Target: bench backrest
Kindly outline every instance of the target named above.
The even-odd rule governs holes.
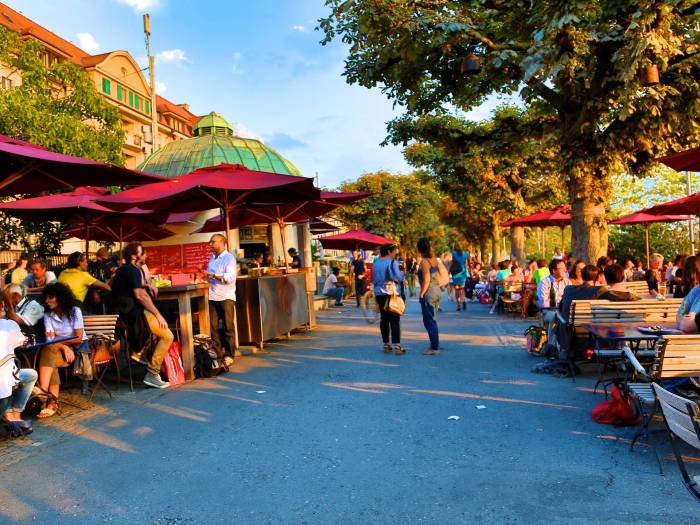
[[[83,319],[84,323],[85,331],[88,337],[97,334],[101,334],[110,339],[115,341],[115,334],[116,326],[119,316],[117,315],[85,315]]]
[[[610,304],[610,301],[606,300],[573,300],[570,309],[569,324],[574,327],[579,326],[584,323],[589,323],[593,321],[592,306],[596,304]]]
[[[654,382],[653,387],[662,410],[665,419],[669,429],[672,433],[693,447],[700,449],[700,411],[697,404],[693,401],[685,399],[666,390]]]
[[[627,281],[624,283],[627,290],[635,293],[638,295],[644,295],[649,294],[649,290],[648,283],[643,280],[639,281]]]
[[[621,302],[604,301],[598,304],[591,305],[592,322],[662,322],[675,321],[677,311],[681,303],[681,299],[667,299],[663,300],[651,299],[637,301]]]
[[[652,369],[652,376],[659,379],[700,376],[700,335],[683,334],[681,335],[665,335],[658,341],[656,346],[657,354]]]

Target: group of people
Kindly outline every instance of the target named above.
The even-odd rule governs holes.
[[[88,272],[87,256],[79,252],[70,255],[65,269],[56,277],[43,260],[33,260],[29,266],[31,270],[19,283],[11,282],[3,288],[3,297],[0,303],[0,417],[5,424],[25,431],[32,428],[30,422],[22,420],[21,415],[36,383],[47,400],[37,418],[41,419],[53,416],[57,412],[61,381],[57,369],[68,367],[90,352],[83,316],[87,310],[86,299],[92,290],[102,291],[106,311],[118,314],[125,329],[130,358],[146,365],[147,370],[143,383],[150,387],[166,389],[170,385],[161,378],[161,366],[174,338],[166,320],[156,305],[157,289],[151,286],[144,247],[139,243],[130,243],[123,249],[120,261],[110,261],[106,251],[99,252],[90,269],[102,276],[105,282]],[[207,269],[202,272],[210,284],[209,298],[212,338],[232,359],[237,345],[235,338],[235,287],[237,272],[237,259],[226,249],[226,238],[216,233],[209,241],[212,253]],[[14,352],[29,343],[38,348],[38,371],[18,367]],[[155,342],[151,355],[141,355],[145,340],[153,336]],[[224,338],[219,335],[219,321],[223,326]]]

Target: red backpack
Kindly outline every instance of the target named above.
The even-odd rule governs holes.
[[[594,421],[601,424],[608,424],[618,426],[632,426],[637,425],[640,421],[640,413],[636,406],[630,400],[629,395],[621,384],[615,383],[612,386],[610,399],[600,404],[593,409],[591,416]]]

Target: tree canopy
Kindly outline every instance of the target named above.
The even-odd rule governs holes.
[[[0,61],[21,75],[22,82],[8,90],[0,90],[0,133],[43,146],[53,151],[116,164],[123,164],[122,147],[124,137],[118,110],[101,96],[86,73],[76,65],[69,62],[57,62],[47,68],[42,59],[42,45],[36,40],[23,40],[15,33],[0,26]],[[62,225],[54,223],[23,221],[18,222],[3,215],[0,221],[0,247],[6,249],[19,243],[28,251],[42,253],[58,253],[63,235]]]
[[[594,260],[604,249],[606,227],[604,217],[612,175],[623,173],[646,176],[656,157],[698,143],[700,136],[699,32],[700,10],[695,0],[623,0],[573,1],[487,0],[327,0],[332,14],[319,22],[327,42],[338,37],[350,46],[344,70],[348,82],[380,88],[406,111],[403,119],[419,119],[427,113],[465,111],[480,105],[488,96],[519,94],[525,105],[544,104],[540,123],[560,147],[560,178],[566,185],[573,216],[574,257]],[[650,68],[660,71],[659,84],[643,86],[642,75]],[[405,142],[414,138],[406,135],[391,138]]]

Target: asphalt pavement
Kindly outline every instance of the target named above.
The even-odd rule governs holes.
[[[591,392],[596,375],[590,372],[573,380],[533,374],[530,370],[538,360],[525,353],[522,333],[528,322],[488,314],[485,305],[470,304],[467,312],[454,312],[454,303],[445,302],[439,321],[443,351],[439,356],[422,356],[427,344],[416,301],[410,301],[402,325],[407,355],[384,355],[376,324],[368,324],[351,303],[318,314],[318,328],[270,344],[263,353],[238,358],[231,373],[164,391],[138,389],[134,395],[123,390],[112,401],[101,395],[95,404],[37,424],[29,439],[0,442],[0,459],[3,463],[0,491],[0,523],[65,524],[467,524],[478,523],[501,524],[699,524],[700,507],[684,489],[664,434],[653,436],[631,453],[628,442],[635,429],[600,426],[590,419],[590,410],[604,398]]]

